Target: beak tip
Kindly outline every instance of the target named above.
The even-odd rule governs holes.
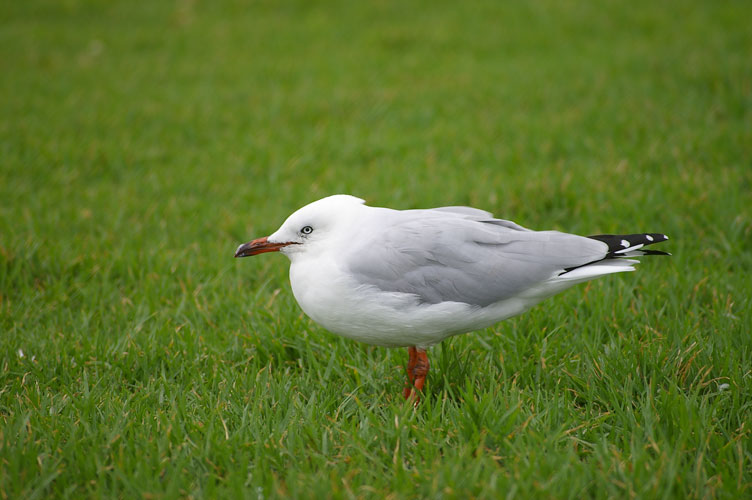
[[[239,245],[234,254],[234,258],[236,258],[245,257],[246,255],[244,252],[245,248],[248,244],[243,244]]]

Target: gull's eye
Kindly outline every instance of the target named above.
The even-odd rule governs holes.
[[[312,233],[313,229],[311,226],[305,226],[301,228],[300,232],[304,235],[308,235]]]

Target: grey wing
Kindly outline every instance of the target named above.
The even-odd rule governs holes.
[[[500,226],[519,231],[531,231],[511,221],[507,220],[494,218],[493,214],[489,212],[471,207],[463,206],[448,206],[424,210],[417,210],[414,212],[421,212],[425,214],[434,215],[438,212],[444,212],[448,214]]]
[[[463,206],[445,206],[447,207],[442,207],[425,210],[418,210],[422,212],[444,212],[470,218],[485,218],[492,219],[493,215],[489,212],[471,207]]]
[[[608,249],[604,243],[584,237],[553,231],[531,231],[509,222],[497,219],[446,216],[433,213],[412,214],[383,228],[371,238],[365,238],[352,254],[354,258],[346,264],[350,273],[361,283],[387,291],[413,294],[422,302],[431,304],[449,301],[485,306],[514,296],[534,285],[547,280],[568,268],[580,266],[604,258]]]

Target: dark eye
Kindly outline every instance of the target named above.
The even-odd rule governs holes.
[[[305,226],[301,228],[300,232],[305,235],[308,235],[312,233],[313,229],[311,226]]]

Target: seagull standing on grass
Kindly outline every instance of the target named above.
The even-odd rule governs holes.
[[[403,393],[405,398],[417,399],[424,386],[429,367],[427,348],[451,336],[484,328],[522,313],[541,301],[574,285],[608,274],[634,270],[635,256],[667,253],[641,249],[646,245],[667,240],[667,235],[657,233],[581,236],[554,231],[533,231],[479,209],[467,207],[447,207],[403,211],[364,205],[364,200],[348,195],[333,195],[309,204],[290,215],[275,233],[239,246],[234,257],[245,257],[267,252],[281,252],[291,260],[290,279],[295,298],[306,314],[332,332],[361,342],[388,347],[408,347],[407,383]]]

